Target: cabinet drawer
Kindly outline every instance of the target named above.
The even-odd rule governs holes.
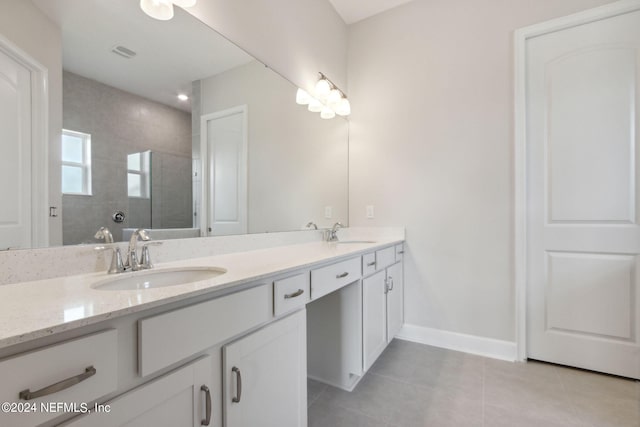
[[[274,315],[279,315],[303,306],[310,300],[310,285],[309,272],[300,274],[285,279],[274,281]]]
[[[395,246],[396,261],[400,261],[403,259],[404,253],[404,246],[403,244],[399,244]]]
[[[58,344],[0,361],[0,376],[2,383],[0,390],[0,401],[36,404],[38,409],[29,413],[0,413],[0,426],[35,426],[63,414],[64,409],[56,407],[56,403],[61,402],[71,405],[75,404],[79,411],[83,404],[87,404],[117,390],[117,368],[118,352],[117,331],[110,330]],[[34,393],[45,390],[54,384],[58,386],[65,380],[69,380],[68,387],[41,397],[25,400],[19,397],[22,391]],[[53,409],[48,412],[42,409],[41,404],[51,403]]]
[[[362,260],[362,273],[363,277],[374,273],[377,269],[375,252],[363,255]]]
[[[383,269],[389,266],[394,263],[395,263],[396,259],[396,252],[394,247],[390,247],[376,251],[376,256],[377,268],[378,270]]]
[[[272,316],[272,294],[270,286],[263,285],[251,289],[190,306],[139,321],[139,372],[142,377],[173,364],[268,321]]]
[[[357,280],[361,277],[361,257],[357,257],[311,271],[311,296],[314,300]]]

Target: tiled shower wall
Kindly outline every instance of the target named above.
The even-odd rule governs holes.
[[[123,227],[192,227],[191,172],[191,114],[65,71],[63,77],[63,128],[91,134],[92,142],[92,180],[93,194],[89,196],[63,195],[63,243],[67,245],[94,241],[93,235],[100,226],[109,226],[117,240],[121,240]],[[143,199],[129,199],[127,193],[127,172],[126,159],[128,154],[150,150],[155,153],[152,174],[153,200]],[[115,210],[122,210],[127,216],[123,224],[113,223],[111,216]]]

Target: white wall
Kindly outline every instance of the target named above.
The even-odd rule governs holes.
[[[48,69],[49,89],[49,170],[60,170],[60,143],[62,123],[62,50],[60,29],[29,1],[21,0],[0,0],[0,34],[33,57],[37,61]],[[60,173],[49,173],[49,205],[61,208]],[[62,245],[62,228],[60,218],[50,218],[49,224],[50,230],[50,245]]]
[[[317,80],[318,72],[323,71],[338,85],[346,91],[347,61],[347,28],[343,21],[327,0],[208,0],[200,2],[188,11],[298,86],[311,90]]]
[[[510,341],[514,341],[513,230],[513,30],[525,26],[607,3],[608,0],[417,0],[349,27],[348,80],[353,113],[350,122],[350,225],[405,225],[407,240],[405,260],[405,322],[414,325]],[[365,219],[365,205],[376,205],[375,220]]]

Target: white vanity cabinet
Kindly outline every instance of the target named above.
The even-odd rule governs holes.
[[[386,297],[387,309],[386,323],[387,335],[387,342],[391,341],[401,329],[404,318],[404,307],[403,303],[404,285],[403,265],[400,260],[386,269],[387,289]]]
[[[368,370],[401,328],[403,323],[403,292],[404,283],[402,257],[403,253],[402,244],[395,247],[389,247],[364,256],[363,271],[370,271],[374,264],[376,272],[364,278],[362,282],[363,320],[363,363],[364,371]]]
[[[306,272],[294,275],[286,278],[275,280],[273,284],[274,310],[274,315],[278,316],[304,307],[306,303],[310,300],[310,276],[308,270]]]
[[[138,322],[139,374],[144,377],[230,339],[272,319],[272,288],[268,285],[261,285],[249,289],[143,319]]]
[[[386,271],[382,270],[364,279],[363,278],[362,289],[363,311],[363,366],[365,371],[367,371],[386,347],[387,343],[387,307],[386,284]]]
[[[159,426],[179,426],[183,427],[212,426],[213,395],[220,392],[211,385],[211,362],[209,356],[205,356],[197,360],[162,376],[97,407],[96,412],[77,418],[63,425],[71,427],[110,427],[119,426],[136,427]]]
[[[263,328],[223,347],[223,373],[224,425],[228,427],[303,427],[307,425],[306,372],[306,319],[305,310],[300,310],[285,318],[269,324]]]
[[[24,427],[37,425],[57,417],[66,412],[85,410],[82,405],[107,395],[117,390],[117,330],[107,330],[25,353],[0,361],[0,401],[11,404],[0,412],[0,426]],[[67,403],[68,407],[58,407],[61,402]]]
[[[403,306],[402,247],[389,246],[373,252],[316,264],[238,284],[232,287],[109,319],[21,345],[0,349],[0,396],[6,402],[58,402],[75,405],[79,410],[62,409],[34,414],[0,414],[0,426],[30,426],[46,425],[119,427],[126,426],[307,427],[307,377],[313,378],[346,390],[352,390],[402,325]],[[31,393],[25,401],[21,392]]]

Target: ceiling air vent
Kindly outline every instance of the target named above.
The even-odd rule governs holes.
[[[136,56],[136,52],[133,51],[123,46],[119,45],[112,47],[112,52],[121,56],[125,58],[129,59],[135,56]]]

